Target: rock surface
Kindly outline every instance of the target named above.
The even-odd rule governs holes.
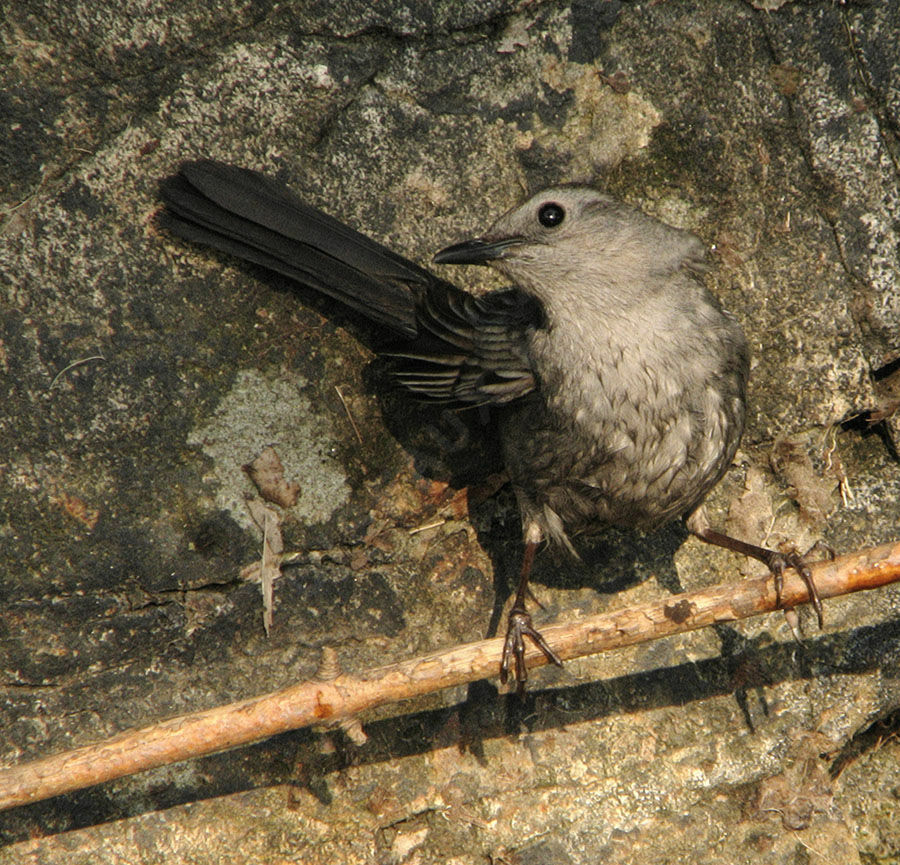
[[[703,237],[712,247],[711,286],[743,322],[754,349],[750,422],[738,462],[709,501],[716,520],[751,540],[809,545],[821,537],[839,552],[896,539],[900,476],[896,417],[868,428],[867,413],[887,410],[900,351],[898,164],[900,6],[748,3],[482,2],[136,3],[22,2],[0,21],[0,602],[0,759],[8,766],[166,717],[271,690],[312,675],[326,645],[353,671],[483,635],[518,555],[518,518],[507,490],[461,512],[454,491],[496,469],[490,439],[479,426],[406,406],[381,390],[369,364],[377,334],[349,314],[261,272],[178,242],[155,229],[156,185],[184,159],[208,155],[278,174],[313,202],[424,264],[436,249],[480,229],[530,190],[561,180],[589,181]],[[233,752],[151,772],[0,815],[0,862],[337,863],[703,863],[890,862],[900,855],[900,589],[827,601],[827,628],[796,644],[780,614],[658,642],[536,673],[524,705],[485,683],[363,718],[369,742],[357,746],[336,733],[304,731]],[[549,618],[600,610],[725,580],[746,565],[729,554],[702,548],[674,527],[646,538],[617,532],[583,543],[584,565],[541,558],[535,580]],[[243,501],[254,488],[241,467],[271,444],[300,497],[282,513],[285,547],[304,553],[274,584],[273,628],[265,637],[259,587],[240,578],[262,543]],[[447,273],[476,292],[492,284],[487,273]]]

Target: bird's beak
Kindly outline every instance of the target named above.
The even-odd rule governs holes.
[[[489,264],[493,261],[506,257],[510,248],[521,245],[524,241],[523,237],[515,236],[496,239],[476,238],[447,247],[438,252],[433,258],[433,262],[437,264]]]

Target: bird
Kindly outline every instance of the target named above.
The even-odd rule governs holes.
[[[286,184],[260,172],[209,159],[184,162],[176,174],[162,181],[160,224],[173,234],[267,268],[344,304],[393,335],[386,350],[394,381],[416,399],[461,409],[487,405],[495,409],[503,458],[521,517],[524,548],[518,582],[508,616],[499,675],[504,684],[512,673],[521,694],[526,683],[525,638],[557,666],[562,661],[532,622],[527,601],[536,600],[528,584],[536,551],[546,542],[577,556],[571,538],[615,526],[651,531],[678,519],[701,540],[762,561],[771,569],[779,598],[785,568],[795,568],[806,584],[821,627],[824,613],[808,566],[798,553],[773,550],[736,539],[712,527],[703,502],[731,465],[744,430],[750,362],[748,343],[741,326],[705,285],[706,249],[699,237],[589,186],[565,183],[540,191],[498,217],[484,232],[442,249],[432,259],[436,265],[489,265],[509,280],[512,286],[475,296],[300,199]]]

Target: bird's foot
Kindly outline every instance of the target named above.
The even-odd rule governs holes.
[[[824,619],[821,601],[806,560],[815,549],[824,548],[831,559],[835,557],[834,551],[824,543],[818,541],[802,556],[797,551],[783,552],[756,545],[737,539],[711,528],[706,521],[705,514],[699,509],[688,518],[687,524],[690,531],[705,542],[748,556],[762,562],[768,567],[774,578],[776,597],[779,606],[783,609],[794,634],[799,640],[798,620],[795,611],[782,605],[783,573],[788,568],[794,568],[807,587],[810,602],[816,613],[820,629],[824,627]]]
[[[514,672],[518,693],[522,695],[527,678],[527,669],[525,663],[525,652],[524,637],[528,637],[544,654],[550,662],[561,667],[563,662],[552,649],[538,630],[534,628],[530,615],[523,606],[517,603],[509,612],[506,635],[500,668],[500,681],[505,684],[508,679],[511,663],[514,665]]]
[[[809,602],[815,611],[820,629],[824,628],[824,616],[821,601],[813,579],[811,571],[806,561],[809,555],[818,547],[824,547],[830,558],[834,559],[835,555],[833,549],[818,541],[807,553],[801,555],[797,550],[783,552],[772,550],[767,551],[768,555],[763,560],[772,573],[774,580],[776,595],[780,606],[783,586],[783,573],[788,568],[793,568],[801,578],[807,587],[809,596]],[[783,607],[785,613],[796,637],[798,633],[795,620],[791,616],[792,608]]]

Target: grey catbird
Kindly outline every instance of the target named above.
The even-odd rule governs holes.
[[[740,327],[703,285],[704,247],[699,239],[585,186],[548,188],[499,218],[483,236],[445,248],[433,258],[437,264],[489,264],[511,279],[515,287],[474,297],[302,201],[282,184],[258,173],[211,161],[184,163],[178,175],[162,183],[163,224],[176,234],[264,266],[337,299],[396,333],[394,377],[417,397],[458,406],[498,405],[503,455],[522,515],[525,549],[517,593],[509,615],[500,679],[506,681],[511,663],[520,688],[526,679],[523,637],[529,637],[554,664],[560,660],[533,625],[526,609],[529,573],[536,548],[545,539],[573,551],[569,536],[609,525],[651,529],[684,516],[689,530],[704,540],[759,559],[772,569],[779,592],[784,568],[794,566],[806,582],[821,625],[822,611],[809,569],[797,554],[783,554],[737,540],[711,529],[701,503],[729,466],[742,435],[749,361],[747,343]]]

